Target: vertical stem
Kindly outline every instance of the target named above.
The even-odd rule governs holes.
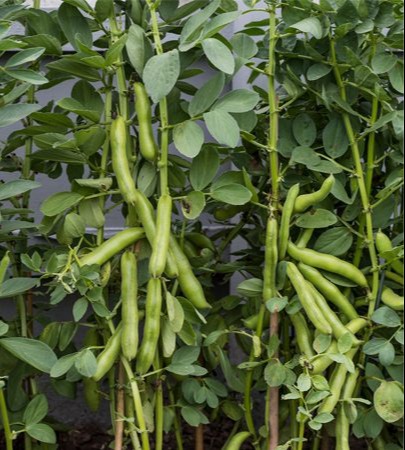
[[[155,400],[155,450],[163,450],[163,444],[164,422],[164,406],[163,385],[162,381],[159,375],[156,381]],[[159,370],[161,366],[158,354],[155,359],[154,370]]]
[[[372,212],[370,205],[369,192],[368,194],[361,158],[361,154],[349,114],[344,112],[342,115],[352,151],[352,155],[355,167],[356,175],[365,218],[366,236],[366,241],[370,256],[373,271],[372,276],[372,289],[370,294],[369,315],[372,315],[375,309],[378,290],[379,286],[378,259],[374,241]],[[341,98],[347,102],[347,96],[345,86],[340,71],[337,60],[334,37],[330,36],[331,48],[331,55],[335,76],[340,92]]]
[[[0,387],[0,413],[4,430],[4,433],[6,445],[6,450],[13,450],[13,435],[10,426],[6,402],[4,394],[3,389],[4,388]]]
[[[195,450],[204,450],[204,427],[201,423],[195,430]]]
[[[122,363],[119,363],[118,372],[118,386],[116,400],[115,423],[115,437],[114,450],[122,450],[123,444],[124,423],[123,418],[125,414],[125,392],[124,388],[125,378],[125,374],[123,368]]]
[[[267,67],[268,79],[269,120],[269,125],[268,148],[270,155],[271,199],[271,215],[278,210],[279,192],[279,162],[277,148],[278,143],[279,121],[279,114],[275,75],[276,67],[276,46],[278,38],[277,33],[277,27],[276,6],[274,1],[269,8],[269,31],[270,35],[269,48],[269,62]],[[279,388],[269,388],[269,421],[268,425],[270,435],[268,449],[274,450],[278,447],[279,441]],[[279,312],[274,312],[270,318],[270,338],[279,335]],[[276,294],[276,287],[272,286],[275,296]]]
[[[160,174],[160,184],[161,194],[167,193],[168,187],[168,165],[169,143],[169,127],[168,111],[167,98],[165,97],[160,101],[159,105],[161,132],[161,142],[159,166]],[[156,55],[160,55],[164,53],[160,35],[158,19],[156,11],[156,6],[151,0],[147,0],[147,4],[151,14],[152,32],[155,45]]]
[[[178,414],[175,403],[175,398],[172,390],[170,385],[169,384],[168,390],[170,403],[174,410],[175,415],[174,416],[174,428],[176,440],[177,448],[177,450],[184,450],[183,446],[183,442],[181,426]]]
[[[148,432],[144,415],[142,401],[138,385],[131,367],[130,363],[123,357],[121,357],[121,360],[126,372],[127,376],[129,380],[134,402],[134,406],[138,424],[139,431],[141,435],[142,447],[143,450],[150,450],[150,446],[149,441]]]

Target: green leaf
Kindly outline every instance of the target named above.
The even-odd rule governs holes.
[[[211,192],[211,197],[216,200],[225,203],[233,205],[245,205],[250,201],[252,197],[252,193],[246,187],[239,184],[232,183],[234,184],[230,184],[218,187]]]
[[[72,192],[59,192],[52,195],[45,200],[42,204],[40,208],[41,212],[46,216],[52,217],[57,215],[71,208],[79,203],[84,197],[78,193]]]
[[[168,291],[166,297],[166,303],[168,316],[170,324],[172,330],[176,333],[180,332],[184,324],[185,316],[184,310],[182,306],[176,297],[172,296]]]
[[[287,306],[288,302],[288,297],[283,297],[281,298],[277,297],[266,301],[266,307],[269,311],[270,313],[281,312]]]
[[[48,403],[46,397],[42,394],[38,394],[30,401],[25,410],[23,416],[23,420],[24,424],[28,425],[32,424],[36,424],[45,418],[48,412]]]
[[[317,137],[317,129],[315,123],[309,115],[305,113],[303,113],[296,118],[293,123],[293,132],[294,136],[298,143],[302,146],[310,147],[315,141]]]
[[[67,3],[62,3],[58,10],[58,20],[61,28],[68,40],[78,52],[79,50],[78,40],[84,44],[89,48],[91,48],[93,43],[92,34],[87,21],[77,8]]]
[[[213,109],[233,113],[242,113],[247,112],[253,110],[260,100],[260,96],[256,92],[245,89],[238,89],[230,92],[221,98],[214,104]]]
[[[338,219],[334,213],[328,210],[320,209],[316,209],[301,215],[297,218],[296,223],[297,226],[302,228],[309,229],[326,228],[333,225],[337,223]]]
[[[383,306],[375,311],[372,317],[373,322],[391,328],[401,327],[401,319],[397,313],[393,310],[387,306]]]
[[[23,42],[24,42],[30,46],[35,47],[44,47],[44,54],[49,55],[54,55],[58,56],[62,55],[62,48],[61,44],[57,38],[51,35],[47,34],[39,34],[32,36],[26,36],[22,38]]]
[[[314,245],[314,250],[319,252],[328,254],[336,256],[340,256],[345,254],[351,247],[353,243],[353,236],[351,232],[345,227],[337,227],[326,231],[319,236]]]
[[[33,424],[26,427],[26,432],[33,438],[41,442],[49,444],[56,444],[56,435],[53,429],[48,425],[41,423],[39,424]]]
[[[289,27],[296,29],[305,33],[310,33],[317,39],[322,39],[323,35],[323,30],[321,22],[317,18],[313,17],[309,17],[304,19],[299,22],[292,25]]]
[[[72,112],[85,118],[87,118],[94,122],[98,122],[100,119],[100,112],[95,110],[90,109],[81,103],[77,100],[72,98],[63,98],[56,103],[61,108]]]
[[[192,16],[184,25],[181,32],[180,39],[180,51],[186,51],[193,47],[193,45],[186,45],[194,40],[195,44],[198,39],[199,35],[198,31],[203,27],[209,18],[213,15],[220,5],[221,0],[214,0],[209,3],[207,7]]]
[[[389,78],[390,82],[394,89],[402,94],[404,93],[404,70],[403,63],[397,63],[389,72]]]
[[[404,415],[404,402],[403,391],[396,382],[386,382],[384,381],[374,394],[374,406],[379,416],[387,423],[394,423],[402,419]]]
[[[302,392],[306,392],[310,390],[312,386],[312,384],[311,377],[307,374],[302,374],[298,377],[297,384],[298,389]]]
[[[192,162],[190,172],[190,182],[193,188],[197,191],[201,191],[209,185],[217,174],[220,164],[220,160],[219,155],[217,151],[214,147],[205,147],[199,154]]]
[[[249,298],[250,297],[254,297],[261,296],[263,291],[263,282],[261,279],[255,278],[251,278],[253,279],[246,280],[242,282],[238,285],[237,290],[239,294]]]
[[[17,337],[11,337],[9,338],[2,338],[0,341],[0,345],[16,357],[39,370],[46,373],[50,373],[52,367],[58,359],[52,349],[43,342],[32,339]]]
[[[178,50],[172,50],[161,55],[157,55],[148,60],[143,71],[143,78],[145,85],[147,91],[154,103],[157,103],[170,93],[177,81],[180,74],[180,60]]]
[[[222,92],[224,88],[225,82],[225,77],[224,73],[220,72],[215,75],[199,89],[191,100],[189,106],[189,111],[190,116],[195,117],[209,109],[212,105],[218,98]]]
[[[235,61],[232,53],[227,46],[217,39],[213,38],[208,38],[210,39],[205,39],[202,43],[203,50],[207,58],[213,65],[221,71],[227,74],[232,75],[235,70]]]
[[[393,69],[396,64],[398,60],[398,58],[394,55],[387,53],[378,53],[373,59],[371,64],[373,71],[377,74],[381,74],[386,73]]]
[[[248,35],[244,33],[238,33],[234,35],[230,42],[231,42],[233,49],[236,54],[242,58],[247,59],[251,59],[256,55],[258,51],[258,47],[256,43],[253,38]]]
[[[332,158],[338,158],[344,155],[347,151],[349,147],[349,142],[344,124],[340,118],[334,117],[328,124],[325,128],[323,132],[323,142],[325,150],[328,156]]]
[[[271,387],[278,387],[282,386],[286,379],[287,373],[285,368],[281,362],[277,361],[270,361],[266,366],[264,373],[264,378],[267,384]]]
[[[192,158],[196,157],[199,153],[201,149],[204,142],[204,133],[199,125],[192,121],[187,121],[182,123],[175,126],[173,130],[173,137],[174,143],[179,152],[188,157]]]
[[[315,81],[320,79],[324,77],[329,74],[332,70],[331,66],[320,63],[318,63],[313,65],[308,69],[307,74],[307,79],[310,81]]]
[[[196,346],[190,346],[188,347],[182,347],[177,350],[173,356],[172,360],[172,364],[180,364],[191,365],[197,361],[199,356],[201,352],[200,348]]]
[[[188,194],[186,198],[182,200],[182,210],[185,217],[190,220],[195,220],[200,216],[204,209],[206,205],[205,195],[200,191],[193,191]]]
[[[208,424],[209,422],[208,418],[200,411],[196,408],[190,406],[186,406],[181,408],[181,414],[184,419],[190,426],[195,427],[199,426],[201,424]]]
[[[30,62],[35,61],[44,53],[45,49],[36,47],[22,50],[9,58],[4,67],[7,68],[19,66]]]
[[[75,366],[78,372],[85,377],[91,377],[96,373],[97,369],[97,362],[96,358],[93,353],[90,349],[85,349],[78,354],[75,360]]]
[[[41,184],[35,181],[27,180],[13,180],[0,185],[0,201],[11,198],[11,197],[18,196],[24,193],[32,190],[41,187]]]
[[[330,346],[332,342],[332,338],[330,335],[320,334],[319,334],[315,339],[313,343],[313,347],[317,353],[325,353],[328,349]]]
[[[39,285],[39,280],[32,278],[28,278],[14,277],[16,278],[11,278],[3,282],[0,287],[0,298],[8,298],[16,296],[29,290]]]
[[[11,104],[1,107],[0,108],[0,127],[5,127],[13,124],[35,112],[41,109],[43,107],[38,104]]]
[[[363,348],[363,352],[368,355],[376,355],[383,349],[387,342],[386,339],[380,338],[373,338],[373,339],[366,343]]]
[[[131,64],[139,75],[142,76],[143,71],[145,63],[145,31],[139,26],[133,23],[128,30],[128,38],[126,44],[126,49],[128,56],[129,60]]]
[[[62,356],[60,359],[58,359],[52,367],[50,373],[51,377],[56,378],[62,376],[68,372],[75,363],[75,361],[77,357],[77,353],[73,353],[75,354],[70,354]]]
[[[207,126],[208,130],[212,136],[216,139],[219,144],[225,145],[232,148],[236,147],[239,141],[240,137],[240,130],[238,124],[234,118],[228,113],[223,111],[212,111],[204,114],[204,119]]]
[[[8,333],[9,329],[9,325],[4,322],[5,321],[0,320],[0,336],[3,336]]]
[[[77,60],[77,58],[69,56],[66,56],[62,58],[52,62],[47,65],[48,68],[54,70],[67,74],[71,75],[90,81],[100,81],[100,75],[99,71]]]

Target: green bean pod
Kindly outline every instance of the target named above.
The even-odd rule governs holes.
[[[136,98],[135,105],[135,109],[137,114],[139,126],[139,146],[142,156],[149,161],[156,161],[158,154],[158,147],[154,137],[152,125],[152,117],[151,106],[149,98],[144,85],[137,81],[134,85],[134,90]]]
[[[122,321],[121,346],[124,357],[130,361],[135,358],[138,349],[139,335],[138,297],[137,274],[137,264],[136,257],[132,251],[126,251],[121,258],[121,289],[122,309],[121,313]]]
[[[339,409],[338,415],[336,423],[336,450],[350,450],[350,424],[349,419],[345,411],[344,404],[342,403]],[[358,379],[360,375],[360,371],[358,369],[353,373],[348,375],[346,381],[343,391],[342,398],[343,401],[348,401],[353,397],[356,387]]]
[[[167,256],[169,252],[169,248],[171,229],[172,205],[172,200],[171,195],[163,194],[158,201],[157,210],[156,229],[156,233],[152,247],[152,254],[150,259],[149,270],[153,277],[157,277],[161,276],[165,269],[167,262]]]
[[[186,239],[193,243],[195,246],[201,249],[207,248],[215,252],[216,250],[215,246],[211,239],[209,237],[202,233],[194,232],[188,232],[190,233],[186,233]]]
[[[140,220],[145,230],[146,236],[151,246],[153,247],[157,232],[155,222],[154,211],[152,206],[150,202],[147,198],[141,191],[137,190],[136,197],[136,210],[138,214]],[[170,249],[167,255],[167,262],[165,270],[166,275],[171,278],[175,278],[178,274],[178,270],[176,261]]]
[[[134,205],[136,201],[136,189],[134,180],[131,171],[128,159],[127,150],[127,130],[125,120],[122,116],[119,116],[112,122],[110,135],[111,145],[112,165],[116,176],[119,189],[126,203],[130,205]]]
[[[321,187],[318,191],[313,192],[309,194],[304,194],[297,197],[295,202],[294,209],[294,213],[301,213],[305,211],[312,206],[317,204],[324,200],[330,193],[335,183],[335,179],[333,175],[330,175],[323,183]]]
[[[80,258],[80,266],[97,264],[101,266],[108,261],[114,256],[129,246],[132,245],[144,237],[145,234],[143,228],[129,228],[119,232],[89,253]]]
[[[176,261],[178,269],[178,282],[183,293],[194,306],[199,309],[206,309],[211,308],[205,297],[204,291],[200,283],[194,274],[191,266],[187,258],[182,251],[180,246],[175,238],[171,235],[170,242],[170,248]]]
[[[162,289],[161,280],[158,278],[151,278],[148,283],[145,311],[145,316],[144,331],[142,341],[136,361],[136,368],[138,373],[142,375],[146,374],[152,365],[156,354],[160,333],[160,320],[162,304]]]
[[[284,259],[286,255],[287,249],[290,233],[290,223],[292,215],[293,215],[294,207],[300,188],[298,183],[289,189],[286,200],[284,204],[281,219],[280,225],[279,242],[279,256],[280,260]]]
[[[298,266],[299,269],[306,279],[312,283],[326,298],[328,300],[336,306],[349,320],[353,320],[359,317],[357,311],[347,298],[342,293],[337,286],[324,277],[317,269],[303,263],[299,263]]]
[[[312,345],[312,339],[310,331],[304,315],[300,313],[295,313],[297,314],[290,315],[290,318],[295,330],[296,338],[298,346],[302,354],[304,354],[308,359],[312,358],[315,354]]]
[[[341,396],[342,390],[346,381],[346,377],[348,373],[348,370],[345,364],[338,364],[334,370],[331,379],[330,385],[330,389],[331,395],[324,400],[320,406],[318,410],[318,414],[327,413],[332,414],[339,401]],[[352,361],[357,352],[357,349],[352,349],[345,355]]]
[[[229,442],[223,450],[239,450],[246,440],[251,436],[251,432],[239,432],[233,436]]]
[[[84,377],[83,380],[83,390],[84,398],[86,403],[93,412],[98,411],[99,407],[100,407],[101,399],[99,383],[91,378]],[[83,343],[85,347],[99,346],[99,334],[96,328],[90,328],[85,337]]]
[[[404,297],[397,294],[390,288],[386,287],[384,287],[382,293],[382,295],[381,299],[384,304],[389,307],[397,311],[404,311]]]
[[[264,282],[263,287],[263,299],[265,302],[276,296],[276,278],[278,258],[278,225],[277,220],[273,217],[269,217],[267,224],[265,250],[265,260],[263,274],[263,278]]]
[[[317,305],[322,312],[324,316],[329,323],[332,329],[334,337],[337,339],[341,338],[344,334],[350,334],[352,339],[353,345],[359,345],[360,341],[350,332],[340,320],[336,314],[329,306],[327,302],[323,296],[315,288],[312,283],[308,282],[308,286],[314,298]]]
[[[381,231],[379,231],[376,235],[376,246],[380,254],[381,253],[388,252],[393,250],[393,246],[391,241],[387,235],[386,235]],[[404,267],[402,263],[398,260],[397,260],[390,262],[390,265],[394,271],[398,273],[399,275],[404,276]]]
[[[300,301],[309,319],[318,331],[319,331],[323,334],[332,334],[332,328],[319,308],[308,285],[308,283],[295,265],[289,261],[287,264],[287,275],[298,295]]]
[[[327,354],[333,354],[339,353],[338,344],[336,340],[334,340],[328,349],[326,354],[315,358],[311,363],[311,373],[315,375],[322,373],[330,367],[334,362],[332,359],[327,356]],[[368,321],[362,318],[358,318],[353,320],[346,325],[347,329],[354,334],[359,332],[365,328],[368,324]]]
[[[361,287],[368,287],[367,280],[364,274],[356,267],[352,264],[342,260],[332,255],[320,253],[310,249],[303,249],[296,246],[291,242],[288,243],[288,252],[291,257],[298,261],[313,267],[325,270],[342,276],[354,282]]]
[[[10,263],[10,261],[9,252],[7,251],[3,257],[0,263],[0,285],[2,284],[6,275],[8,267],[9,267]]]
[[[120,353],[121,347],[121,341],[122,325],[120,324],[117,328],[114,333],[109,339],[103,351],[98,355],[97,360],[97,368],[96,372],[92,377],[94,381],[100,381],[107,373],[113,366],[118,357]]]

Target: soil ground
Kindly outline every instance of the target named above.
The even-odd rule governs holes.
[[[97,425],[88,425],[80,429],[73,429],[67,432],[60,432],[58,435],[59,450],[108,450],[112,439],[111,435],[108,434]],[[211,425],[205,429],[205,446],[204,450],[220,450],[228,437],[233,425],[230,421]],[[184,450],[194,450],[194,429],[190,428],[183,429],[184,441]],[[164,450],[177,450],[176,441],[172,434],[165,435]],[[367,450],[367,445],[365,442],[355,441],[350,446],[351,450]],[[15,443],[14,450],[24,450],[23,441],[19,440]],[[0,434],[0,450],[5,450],[5,445],[2,436]],[[334,448],[333,441],[328,445],[327,450],[331,450]],[[245,445],[242,450],[252,450],[251,445]],[[132,450],[132,447],[128,447],[124,450]]]

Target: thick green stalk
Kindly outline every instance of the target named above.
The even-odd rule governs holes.
[[[3,389],[4,388],[0,387],[0,413],[2,420],[6,445],[6,450],[13,450],[13,435],[11,430],[10,425],[5,397],[4,394]]]
[[[175,403],[175,399],[173,391],[170,385],[168,387],[169,398],[171,406],[174,408],[174,425],[173,423],[175,435],[177,447],[177,450],[184,450],[182,434],[181,426],[180,422]]]
[[[274,1],[269,10],[269,31],[270,35],[269,46],[268,81],[269,119],[270,119],[269,126],[268,149],[270,154],[270,167],[271,185],[272,189],[271,194],[271,214],[276,213],[278,209],[279,183],[279,161],[277,147],[278,143],[279,121],[279,113],[277,96],[275,75],[276,69],[276,46],[278,38],[277,33],[277,26],[276,5]],[[279,441],[279,388],[269,388],[269,394],[268,429],[270,434],[268,442],[268,450],[274,450],[278,447]],[[270,318],[270,337],[278,336],[279,332],[279,312],[274,312]],[[273,296],[276,296],[276,286],[272,286]],[[275,267],[265,268],[265,273],[269,270],[275,270]]]
[[[163,384],[162,380],[158,374],[158,378],[156,382],[155,397],[155,450],[163,450],[164,419],[164,407]],[[161,367],[159,355],[155,357],[154,370],[158,371]]]
[[[139,431],[140,435],[141,433],[142,450],[150,450],[150,446],[149,441],[148,432],[144,415],[142,401],[137,381],[136,380],[130,364],[124,357],[121,357],[121,360],[127,375],[129,381],[134,403],[135,411],[137,419]]]
[[[169,144],[169,124],[167,100],[165,96],[159,103],[161,133],[161,143],[159,164],[160,178],[160,184],[161,194],[168,192],[168,166]],[[157,55],[160,55],[164,53],[160,35],[158,19],[156,10],[156,6],[151,0],[147,0],[147,4],[151,14],[152,32],[155,45],[155,50]]]
[[[378,263],[378,259],[374,241],[374,232],[372,214],[369,195],[367,190],[365,177],[361,158],[361,154],[349,114],[344,112],[342,115],[352,151],[352,155],[355,167],[356,176],[363,208],[363,213],[365,217],[366,237],[366,241],[370,256],[373,271],[372,278],[373,278],[370,296],[369,311],[369,315],[372,315],[375,309],[378,290],[379,286]],[[345,86],[340,71],[337,60],[334,37],[330,36],[331,46],[331,56],[336,80],[340,91],[340,95],[343,100],[347,102],[347,95]]]

